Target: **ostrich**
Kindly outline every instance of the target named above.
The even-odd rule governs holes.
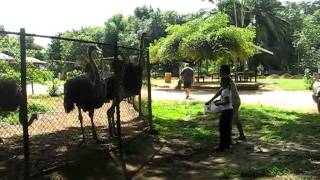
[[[88,54],[90,62],[91,75],[90,77],[84,76],[77,77],[73,79],[67,80],[64,86],[64,108],[67,113],[71,112],[74,108],[74,105],[76,105],[78,109],[78,118],[80,122],[83,138],[83,142],[85,139],[83,125],[83,120],[82,111],[88,111],[91,122],[91,125],[93,134],[93,138],[100,142],[99,138],[98,140],[93,119],[94,113],[94,109],[100,108],[103,104],[112,100],[112,104],[107,113],[109,126],[109,130],[110,136],[113,136],[114,134],[115,123],[113,117],[115,110],[116,105],[124,98],[139,94],[142,84],[142,66],[140,65],[142,56],[141,52],[143,45],[143,41],[145,34],[141,36],[139,56],[139,65],[135,65],[131,63],[124,63],[124,61],[114,61],[113,66],[116,74],[101,81],[96,63],[92,60],[92,52],[96,49],[94,46],[90,46],[88,50]],[[118,81],[120,79],[120,88],[116,89]],[[117,102],[116,98],[118,94],[119,99]]]
[[[67,80],[64,86],[64,106],[66,113],[70,113],[74,108],[76,104],[78,111],[78,118],[80,122],[83,137],[83,141],[85,141],[85,138],[83,126],[83,121],[82,110],[86,112],[88,111],[91,122],[92,132],[93,138],[99,142],[101,141],[98,139],[93,120],[94,113],[94,109],[100,108],[104,104],[106,95],[106,89],[104,85],[103,81],[100,80],[100,76],[98,72],[97,66],[92,58],[92,54],[97,48],[93,46],[88,47],[89,65],[91,69],[88,76],[82,76]]]
[[[16,81],[7,79],[1,79],[0,82],[0,112],[16,111],[22,101],[22,94],[20,88],[17,84]],[[0,136],[0,143],[4,143],[3,139]]]
[[[144,43],[144,39],[147,33],[142,33],[140,40],[139,51],[138,62],[138,66],[131,63],[127,63],[118,60],[114,61],[113,67],[116,75],[109,77],[105,82],[107,85],[108,99],[112,100],[112,105],[107,111],[108,122],[109,128],[109,133],[111,137],[116,135],[115,130],[115,123],[114,119],[115,107],[125,98],[131,97],[135,95],[139,95],[142,86],[143,66],[142,62]],[[116,87],[116,83],[120,83],[117,89]],[[118,78],[119,82],[116,82]]]
[[[0,112],[13,111],[17,110],[22,100],[22,95],[20,87],[17,84],[15,80],[6,79],[2,79],[1,81],[0,79]]]
[[[7,79],[1,79],[0,82],[0,113],[5,112],[7,112],[16,111],[20,105],[23,99],[23,95],[22,94],[21,89],[15,80]],[[29,120],[27,125],[30,126],[34,121],[34,120],[38,119],[38,118],[37,114],[32,114]],[[0,136],[0,143],[4,143],[3,139]]]

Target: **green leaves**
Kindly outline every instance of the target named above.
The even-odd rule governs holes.
[[[227,61],[239,59],[245,59],[252,56],[258,52],[252,43],[255,36],[255,30],[252,28],[238,28],[233,26],[229,26],[228,15],[221,13],[217,13],[207,18],[199,18],[192,20],[180,25],[175,25],[169,26],[166,31],[169,34],[165,37],[160,39],[152,44],[150,48],[150,56],[152,62],[185,61],[195,61],[209,59],[223,59]]]
[[[320,43],[318,38],[320,35],[320,10],[316,10],[313,15],[309,15],[304,19],[303,23],[304,25],[295,42],[295,44],[298,50],[302,55],[301,62],[300,61],[302,67],[315,67],[319,66],[320,60]]]

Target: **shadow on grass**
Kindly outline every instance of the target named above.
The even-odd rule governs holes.
[[[319,152],[320,146],[320,127],[319,114],[304,113],[287,111],[269,107],[244,105],[241,110],[241,119],[245,125],[245,131],[248,136],[248,141],[234,145],[232,154],[218,154],[212,151],[213,147],[218,144],[218,115],[203,115],[202,110],[202,103],[196,101],[192,105],[193,110],[187,119],[184,104],[166,104],[156,101],[154,111],[160,106],[159,112],[155,113],[155,122],[156,126],[160,131],[162,136],[166,141],[173,154],[168,153],[163,158],[159,158],[150,167],[150,171],[156,169],[156,167],[164,167],[175,162],[185,164],[172,169],[164,168],[167,174],[176,174],[173,178],[204,178],[223,177],[227,178],[238,177],[272,177],[278,175],[294,174],[299,175],[312,175],[320,178],[318,171],[320,158]],[[217,163],[209,157],[214,156],[224,163],[220,168],[224,175],[219,175],[217,166],[212,166]],[[160,173],[149,172],[149,176],[165,176],[166,173]],[[176,109],[181,109],[178,114]]]

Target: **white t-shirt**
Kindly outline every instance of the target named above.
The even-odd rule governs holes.
[[[233,109],[232,103],[232,99],[231,96],[232,98],[231,90],[228,88],[224,88],[226,89],[223,89],[220,96],[221,96],[221,101],[223,102],[226,97],[229,99],[229,103],[225,105],[219,105],[220,109],[222,110],[226,110]]]

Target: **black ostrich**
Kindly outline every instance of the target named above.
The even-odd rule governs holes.
[[[20,86],[19,86],[15,80],[7,79],[1,79],[0,82],[0,113],[2,113],[16,111],[20,105],[23,100],[23,97]],[[34,121],[34,120],[38,119],[38,118],[37,114],[32,114],[29,120],[27,125],[30,126]],[[0,136],[0,143],[4,143],[4,142]]]
[[[4,79],[0,79],[0,113],[5,112],[16,111],[20,105],[23,99],[20,87],[18,85],[15,80]],[[0,136],[0,143],[4,143],[4,142]]]
[[[67,113],[71,112],[74,108],[74,105],[76,105],[78,109],[78,118],[80,122],[83,138],[84,142],[85,138],[83,126],[83,121],[82,110],[89,113],[92,128],[93,138],[99,142],[95,128],[93,120],[94,114],[94,109],[100,108],[104,104],[106,95],[106,89],[104,85],[104,82],[100,80],[100,76],[96,65],[92,58],[92,52],[97,49],[93,46],[88,47],[88,54],[90,62],[89,63],[91,70],[88,76],[82,76],[67,80],[64,86],[64,108]]]
[[[92,52],[96,49],[94,46],[90,46],[88,50],[88,57],[89,55],[91,74],[88,76],[83,76],[68,80],[67,81],[64,86],[64,108],[67,113],[71,112],[76,104],[78,110],[78,117],[80,122],[83,138],[85,140],[83,125],[82,111],[88,111],[92,126],[93,138],[100,142],[97,136],[93,120],[94,114],[94,109],[100,108],[103,104],[112,100],[112,104],[107,112],[110,137],[115,134],[115,124],[113,116],[114,116],[115,108],[124,98],[139,94],[142,84],[142,71],[143,69],[141,63],[142,55],[143,41],[145,34],[143,34],[140,41],[139,62],[137,66],[133,64],[118,60],[113,62],[113,67],[116,74],[101,81],[96,63],[92,60]],[[117,89],[117,83],[120,83],[119,89]],[[119,97],[117,101],[117,96]]]
[[[1,81],[0,79],[0,112],[14,111],[17,110],[17,109],[22,101],[22,95],[20,87],[18,85],[15,80],[6,79],[2,79]]]
[[[144,39],[147,33],[144,33],[141,35],[139,47],[138,65],[131,63],[127,63],[118,60],[114,61],[113,67],[116,74],[105,80],[106,85],[107,89],[107,99],[112,100],[112,106],[108,109],[107,113],[109,129],[109,133],[111,137],[116,135],[115,128],[115,123],[114,119],[115,107],[120,104],[123,99],[131,97],[135,95],[139,95],[142,85],[143,68],[142,57],[143,57]],[[118,89],[114,87],[116,87],[116,83],[119,83]],[[116,81],[119,80],[119,82]]]

